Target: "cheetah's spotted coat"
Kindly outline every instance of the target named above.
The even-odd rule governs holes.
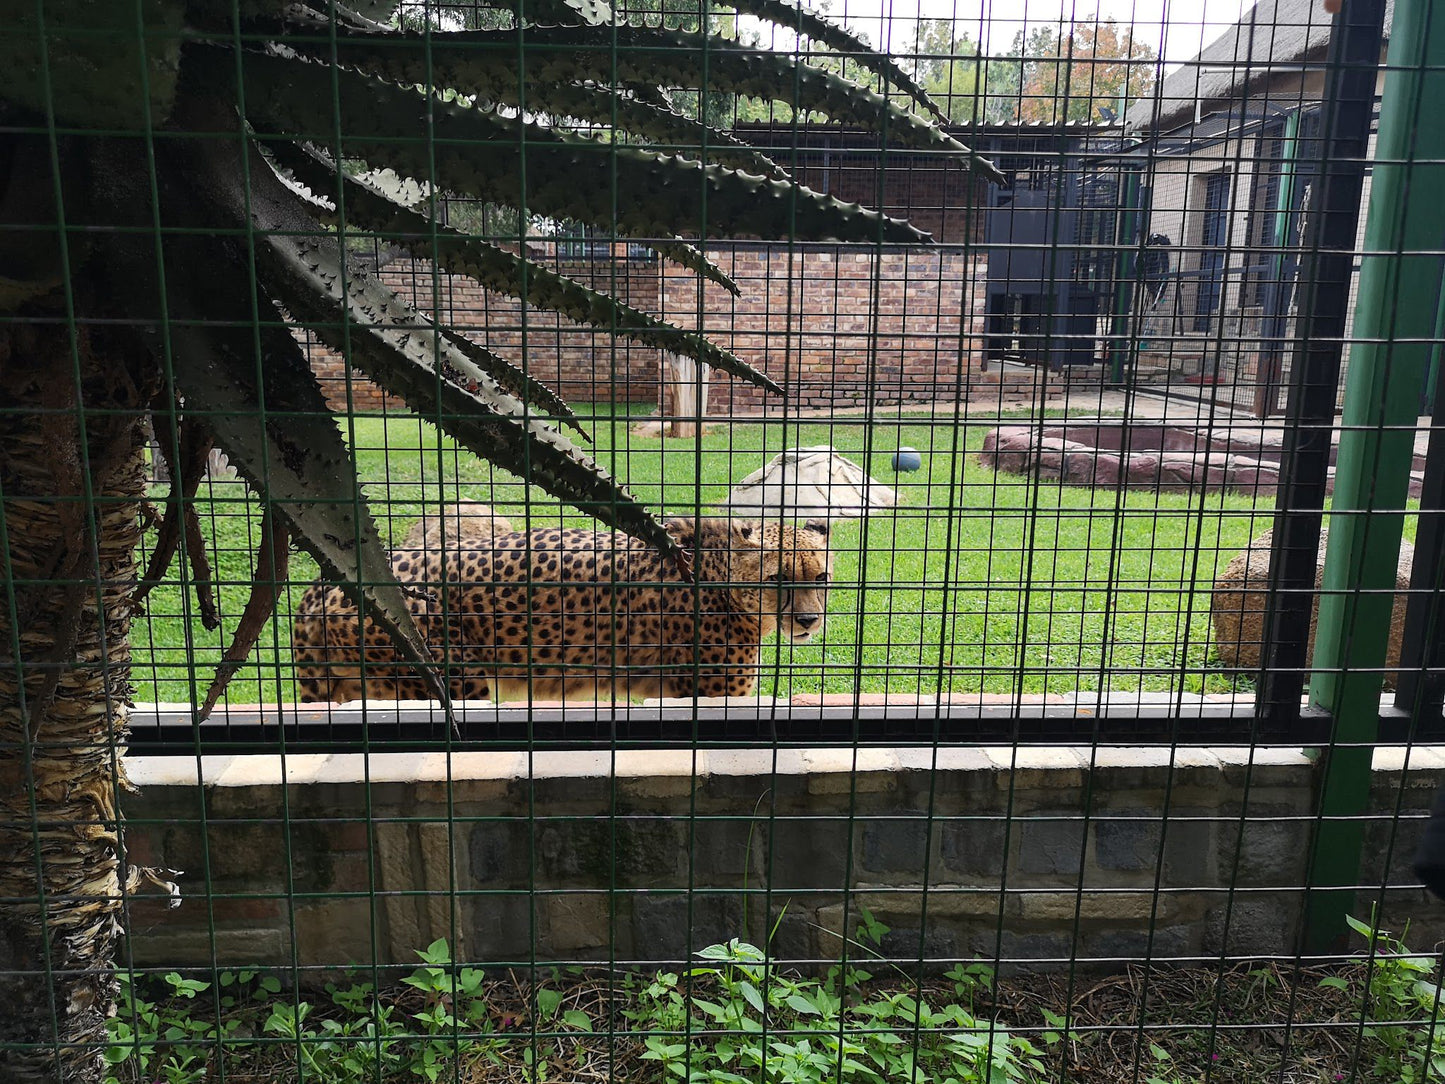
[[[436,659],[448,663],[451,695],[465,699],[750,695],[755,688],[761,641],[777,629],[796,643],[821,630],[831,567],[826,536],[816,529],[703,520],[696,538],[692,521],[673,521],[668,529],[694,553],[700,579],[697,588],[683,580],[673,561],[627,535],[580,529],[539,529],[467,541],[445,553],[412,549],[392,553],[392,571],[410,590],[410,607]],[[422,699],[428,695],[413,668],[401,666],[386,634],[370,620],[361,636],[356,607],[339,588],[317,583],[302,598],[292,629],[301,700]]]

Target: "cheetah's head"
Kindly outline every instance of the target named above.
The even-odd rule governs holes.
[[[764,636],[776,629],[785,640],[803,644],[822,631],[833,562],[828,549],[828,527],[826,521],[810,521],[806,529],[773,522],[762,525],[736,520],[703,520],[700,541],[687,521],[669,522],[669,530],[685,548],[698,547],[703,577],[729,583],[738,609],[758,613]]]
[[[805,643],[822,631],[826,612],[828,587],[832,576],[832,558],[828,552],[827,522],[811,522],[805,529],[774,522],[761,526],[740,523],[734,530],[752,542],[754,548],[746,552],[743,562],[735,560],[734,574],[741,583],[761,583],[756,604],[763,620],[765,633],[776,628],[782,638],[793,643]]]
[[[764,614],[775,614],[780,636],[794,643],[805,643],[822,631],[826,613],[828,589],[832,578],[833,562],[828,547],[828,526],[826,521],[810,521],[805,529],[779,524],[768,524],[763,527],[763,569],[765,586],[762,600]]]

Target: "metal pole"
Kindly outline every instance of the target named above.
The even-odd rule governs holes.
[[[1383,33],[1385,0],[1351,0],[1334,18],[1328,52],[1320,162],[1311,196],[1300,273],[1300,301],[1291,372],[1270,573],[1269,598],[1258,711],[1265,724],[1286,725],[1299,718],[1304,688],[1323,510],[1326,495],[1346,320]]]
[[[1396,710],[1409,716],[1413,735],[1428,719],[1438,724],[1445,695],[1445,398],[1435,398],[1418,516],[1410,594],[1402,636],[1403,650],[1394,703]],[[1438,356],[1431,375],[1438,374]]]
[[[1128,363],[1130,318],[1137,286],[1137,257],[1143,238],[1135,236],[1142,217],[1138,208],[1140,181],[1139,170],[1128,163],[1121,166],[1124,192],[1116,233],[1117,250],[1114,274],[1114,303],[1111,333],[1112,342],[1110,382],[1115,385],[1124,383]]]
[[[1435,336],[1445,218],[1445,129],[1437,115],[1445,105],[1445,0],[1398,0],[1395,9],[1353,333],[1355,339],[1346,384],[1329,536],[1310,689],[1312,705],[1334,717],[1333,738],[1325,756],[1318,825],[1306,902],[1307,947],[1320,952],[1337,945],[1347,930],[1343,919],[1353,905],[1364,827],[1358,817],[1367,810],[1374,740],[1378,737],[1380,703],[1416,424]]]
[[[1298,139],[1302,109],[1296,109],[1286,119],[1281,145],[1279,185],[1276,189],[1272,238],[1276,251],[1270,262],[1270,279],[1266,285],[1266,314],[1262,347],[1258,368],[1253,414],[1262,419],[1272,416],[1277,409],[1280,364],[1283,351],[1283,338],[1292,286],[1287,277],[1293,270],[1293,261],[1285,251],[1291,236],[1290,226],[1297,173]]]

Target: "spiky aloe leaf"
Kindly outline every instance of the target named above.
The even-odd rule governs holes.
[[[176,148],[183,170],[197,181],[195,198],[213,219],[253,230],[258,271],[279,304],[367,373],[376,383],[401,396],[412,408],[479,455],[605,523],[677,557],[682,552],[660,523],[599,465],[481,373],[477,394],[441,377],[435,362],[443,361],[464,372],[471,366],[466,358],[424,318],[364,275],[352,273],[339,247],[306,212],[298,197],[278,179],[257,150],[244,170],[236,147],[231,142],[212,141],[192,148]],[[352,313],[349,337],[337,318],[343,310]]]
[[[404,656],[419,667],[434,698],[448,704],[447,692],[391,571],[387,552],[357,481],[355,462],[294,337],[277,326],[259,328],[264,390],[256,387],[252,375],[257,367],[249,329],[208,326],[177,327],[172,323],[176,380],[191,410],[203,417],[232,462],[286,522],[326,575],[364,597],[370,615],[388,634]],[[215,262],[205,264],[214,274]],[[264,401],[265,413],[256,408]]]
[[[455,366],[455,351],[450,343],[439,343],[413,325],[406,336],[366,335],[361,327],[352,329],[350,359],[374,381],[402,397],[418,412],[477,454],[600,520],[672,553],[677,547],[649,513],[597,463],[525,409],[521,401],[484,385],[480,395],[439,377],[433,364],[434,352]],[[356,281],[346,274],[339,250],[330,240],[268,237],[262,265],[287,309],[336,347],[343,345],[333,322],[336,284]]]
[[[185,7],[188,27],[223,32],[232,31],[238,19],[248,29],[258,21],[273,24],[278,22],[302,28],[327,28],[334,19],[337,25],[349,25],[355,28],[388,31],[401,5],[400,0],[307,0],[303,3],[296,0],[187,0]]]
[[[133,602],[139,606],[168,569],[184,532],[199,615],[204,629],[213,630],[221,625],[212,585],[211,572],[194,500],[214,443],[205,427],[189,417],[177,422],[176,449],[165,435],[157,441],[171,481],[165,514],[158,532],[150,560],[133,596]]]
[[[253,338],[250,279],[232,243],[198,234],[168,238],[164,255],[171,365],[189,417],[204,423],[233,464],[285,522],[327,575],[364,599],[369,615],[385,630],[407,660],[417,665],[433,696],[449,708],[448,694],[413,620],[357,480],[356,465],[301,348],[287,331],[275,324],[257,323]],[[110,240],[105,265],[113,290],[134,315],[154,311],[155,256],[145,243],[120,233]],[[208,269],[203,279],[193,273],[201,265]]]
[[[936,126],[856,82],[780,53],[748,47],[713,36],[651,27],[619,26],[610,28],[605,42],[591,28],[537,27],[522,30],[378,34],[340,29],[324,36],[288,35],[285,47],[323,62],[329,60],[402,84],[448,88],[502,102],[524,85],[529,109],[545,112],[551,88],[593,81],[610,87],[626,80],[699,90],[705,70],[708,89],[785,102],[799,111],[821,111],[832,119],[887,133],[890,145],[941,151],[969,158],[975,169],[997,180],[1003,179],[992,166]]]
[[[265,318],[276,311],[258,283],[253,283],[250,263],[236,238],[213,235],[220,218],[204,198],[203,176],[180,167],[166,154],[158,154],[153,172],[136,141],[114,140],[96,145],[91,195],[102,221],[133,227],[148,221],[153,199],[164,222],[179,229],[158,246],[150,230],[122,229],[100,235],[97,267],[118,309],[140,325],[137,332],[158,358],[167,360],[176,385],[165,390],[183,400],[186,417],[205,426],[236,468],[265,499],[329,577],[341,583],[418,670],[455,730],[448,695],[411,615],[358,482],[356,462],[337,425],[304,352],[287,329]],[[238,151],[231,141],[206,145],[235,168]],[[257,170],[269,175],[258,157]]]
[[[97,3],[93,0],[48,0],[44,3],[6,3],[0,16],[0,100],[27,108],[68,128],[139,130],[165,121],[175,101],[185,0],[137,0],[124,4]]]
[[[349,0],[347,6],[364,17],[377,22],[385,23],[392,19],[401,5],[401,0]]]
[[[523,190],[529,211],[596,224],[614,224],[623,235],[644,238],[706,228],[714,237],[784,237],[832,241],[926,242],[927,236],[908,224],[799,186],[738,173],[722,167],[569,136],[534,123],[424,97],[409,89],[313,63],[246,53],[243,64],[247,113],[260,134],[311,139],[325,144],[337,121],[333,113],[333,80],[347,155],[483,199],[512,204]],[[205,73],[225,79],[225,65],[212,65]],[[624,200],[613,200],[614,190],[627,193]]]
[[[612,8],[603,0],[497,0],[482,5],[496,9],[512,10],[523,23],[574,25],[580,22],[592,26],[600,26],[611,22],[613,18]]]
[[[767,376],[699,334],[658,319],[521,256],[457,231],[405,206],[401,199],[390,199],[380,177],[355,178],[341,171],[348,222],[398,243],[419,258],[434,260],[445,272],[468,276],[489,289],[562,314],[574,321],[612,330],[624,337],[694,359],[781,395],[783,390]],[[315,194],[335,192],[338,174],[331,163],[296,145],[273,142],[268,145],[278,163]]]
[[[292,282],[294,291],[285,293],[281,300],[331,348],[343,354],[355,350],[365,368],[365,359],[403,352],[434,371],[439,362],[480,387],[484,398],[506,403],[507,413],[525,414],[524,401],[538,405],[582,431],[573,411],[552,390],[492,352],[450,330],[441,328],[345,257],[337,242],[320,234],[319,223],[293,222],[291,229],[319,231],[314,235],[267,236],[258,254],[276,272],[305,268],[306,288],[296,287],[295,275],[278,280]],[[340,305],[348,311],[350,336],[345,320],[338,321]],[[505,388],[498,377],[512,386]]]
[[[516,396],[563,420],[582,435],[586,435],[570,406],[551,389],[501,356],[451,330],[437,328],[433,321],[415,310],[360,269],[349,272],[355,280],[353,314],[359,324],[376,334],[398,339],[408,338],[412,331],[439,332],[447,362],[471,380],[489,380]],[[285,144],[272,142],[271,150],[284,157],[289,172],[315,196],[335,200],[335,174],[315,158]],[[388,204],[395,211],[405,211],[404,207]],[[307,161],[316,169],[307,171]]]
[[[739,171],[780,180],[788,176],[774,160],[730,133],[667,108],[615,93],[610,87],[587,84],[558,84],[521,92],[515,83],[494,97],[496,101],[532,112],[544,112],[559,117],[569,117],[641,137],[661,151],[702,157],[706,147],[706,159]]]
[[[268,506],[261,521],[255,571],[248,600],[233,634],[232,642],[225,652],[202,703],[199,714],[202,719],[209,716],[231,681],[254,647],[266,623],[274,614],[276,605],[288,576],[289,566],[289,533],[285,524]]]
[[[781,0],[728,0],[728,4],[742,14],[749,14],[802,34],[839,52],[898,87],[926,109],[941,122],[946,123],[948,119],[931,98],[890,56],[875,50],[845,27],[803,7]]]
[[[463,378],[491,392],[506,392],[559,418],[584,437],[589,437],[570,406],[551,389],[501,356],[450,328],[439,326],[370,276],[366,271],[343,261],[340,247],[332,243],[323,254],[303,257],[312,262],[326,261],[336,267],[327,283],[335,302],[346,304],[357,336],[376,336],[395,349],[433,352],[430,360],[443,363]],[[319,312],[311,325],[325,343],[340,353],[348,352],[346,331],[324,312]],[[301,243],[298,249],[310,252],[309,244]],[[317,223],[307,223],[307,229],[318,229]]]
[[[650,249],[659,256],[687,269],[704,278],[721,286],[734,296],[740,296],[740,288],[736,282],[694,245],[680,239],[667,240],[651,238],[639,242],[645,247]]]
[[[459,371],[474,383],[483,383],[493,379],[498,387],[558,418],[585,439],[591,440],[591,436],[582,425],[570,405],[549,387],[488,348],[468,338],[457,329],[443,326],[437,329],[443,341],[465,358],[468,364]],[[408,326],[419,326],[427,317],[403,303],[395,294],[368,277],[365,288],[371,293],[386,292],[387,308],[403,307]],[[449,363],[456,366],[455,358],[449,358]]]

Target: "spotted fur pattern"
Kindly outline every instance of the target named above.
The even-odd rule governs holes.
[[[695,552],[700,581],[694,586],[658,551],[626,535],[580,529],[545,529],[496,535],[441,552],[412,549],[393,552],[390,563],[399,581],[409,587],[410,607],[435,659],[446,664],[452,696],[464,699],[551,699],[750,695],[755,689],[761,642],[775,631],[798,643],[821,631],[832,564],[824,532],[775,524],[759,526],[718,519],[668,524],[680,544]],[[369,620],[362,634],[356,606],[338,587],[316,583],[304,595],[293,623],[293,646],[302,702],[424,698],[428,695],[414,669],[400,664],[386,633]]]

